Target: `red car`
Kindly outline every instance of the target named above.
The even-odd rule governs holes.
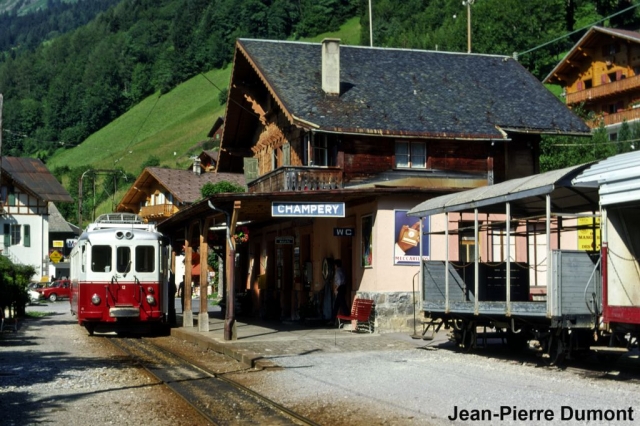
[[[58,280],[51,283],[48,287],[39,288],[35,290],[40,293],[44,299],[48,299],[49,301],[54,302],[59,299],[64,298],[70,298],[70,280]]]

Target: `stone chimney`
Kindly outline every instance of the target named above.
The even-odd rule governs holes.
[[[322,88],[325,93],[332,95],[340,95],[340,39],[336,38],[326,38],[322,40]]]
[[[193,173],[196,175],[200,175],[202,172],[201,161],[200,159],[196,157],[193,161]]]

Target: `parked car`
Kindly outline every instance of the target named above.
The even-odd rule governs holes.
[[[36,290],[39,288],[43,288],[48,286],[52,283],[48,282],[30,282],[28,285],[28,289],[31,290]]]
[[[66,298],[70,298],[70,281],[67,279],[63,280],[59,280],[55,281],[48,286],[44,288],[40,288],[36,290],[41,294],[44,299],[48,299],[49,301],[54,302],[59,299]]]
[[[30,288],[29,290],[28,288],[28,294],[30,302],[31,303],[38,303],[41,297],[42,297],[41,293],[34,290]]]

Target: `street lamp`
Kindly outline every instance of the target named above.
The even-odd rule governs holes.
[[[467,22],[468,44],[468,53],[471,53],[471,5],[473,5],[475,1],[476,0],[463,0],[462,3],[463,6],[467,6]]]

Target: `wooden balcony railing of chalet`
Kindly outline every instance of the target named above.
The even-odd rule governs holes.
[[[636,90],[640,88],[640,76],[632,76],[627,78],[609,83],[601,84],[597,86],[571,93],[566,93],[566,102],[568,105],[572,105],[598,98],[616,95],[631,90]]]
[[[171,204],[160,204],[158,205],[146,206],[142,207],[139,214],[145,219],[152,219],[150,220],[161,219],[171,217],[174,213],[178,211],[177,207]]]
[[[343,187],[342,172],[341,168],[331,167],[307,167],[287,166],[279,168],[260,177],[254,180],[248,184],[248,189],[250,193],[293,191],[305,191],[329,189],[339,189]]]
[[[640,108],[634,108],[625,110],[599,116],[596,119],[587,121],[587,125],[591,128],[595,128],[599,127],[601,120],[604,124],[604,126],[608,126],[614,124],[621,123],[624,121],[630,122],[631,121],[640,119]]]

